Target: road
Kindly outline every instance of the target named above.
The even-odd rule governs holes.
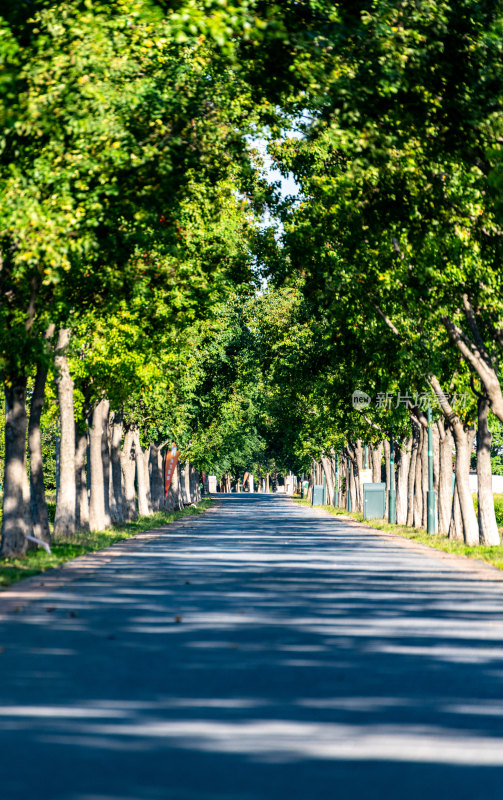
[[[6,615],[0,623],[0,796],[5,800],[329,800],[380,798],[483,800],[503,798],[503,583],[499,572],[465,570],[465,562],[439,558],[433,551],[400,546],[396,541],[277,496],[220,495],[218,508],[168,527],[159,538],[133,546],[95,569]]]

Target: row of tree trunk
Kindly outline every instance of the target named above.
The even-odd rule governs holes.
[[[61,432],[59,443],[57,492],[54,537],[71,537],[79,530],[100,530],[163,510],[177,509],[200,500],[199,475],[187,460],[183,467],[178,462],[166,499],[164,495],[164,460],[167,449],[153,442],[142,448],[139,426],[127,423],[121,412],[111,412],[109,401],[104,397],[94,404],[87,418],[76,425],[74,409],[74,387],[66,356],[69,340],[69,331],[63,330],[58,334],[54,357],[60,414]],[[6,434],[1,554],[6,557],[21,557],[31,543],[50,542],[50,532],[44,484],[40,425],[48,370],[48,366],[39,366],[27,415],[27,381],[24,376],[5,386]],[[27,465],[27,451],[29,460],[29,479]]]
[[[234,485],[235,492],[238,493],[251,490],[252,485],[249,478],[247,479],[246,483],[239,478],[241,477],[234,477],[229,473],[225,473],[217,485],[217,491],[224,493],[231,493]]]
[[[442,418],[433,424],[433,485],[436,501],[436,531],[471,545],[499,545],[500,539],[495,513],[492,489],[491,458],[491,435],[488,424],[489,404],[487,398],[480,397],[478,403],[477,452],[478,500],[478,518],[475,510],[469,482],[470,461],[475,435],[475,427],[462,425],[458,419],[451,423]],[[399,442],[392,442],[395,466],[396,524],[427,528],[428,456],[428,432],[426,415],[418,409],[411,409],[409,413],[411,426],[410,435]],[[349,491],[352,511],[363,511],[363,486],[360,482],[360,474],[364,464],[364,448],[361,440],[348,443],[339,460],[339,505],[347,508]],[[369,465],[372,470],[372,482],[381,482],[382,462],[384,457],[384,477],[386,484],[386,518],[388,509],[391,469],[391,441],[387,439],[369,446]],[[325,475],[327,490],[327,502],[333,505],[336,486],[336,458],[332,453],[321,457],[314,480],[319,483]]]

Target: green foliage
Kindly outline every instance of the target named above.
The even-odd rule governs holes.
[[[490,415],[489,422],[489,426],[493,436],[491,448],[491,457],[492,473],[496,475],[503,475],[503,424],[492,415]],[[502,517],[500,524],[503,524],[503,512]]]
[[[503,310],[501,247],[502,15],[499,6],[474,0],[341,2],[266,3],[262,0],[183,0],[170,4],[148,0],[93,2],[40,0],[5,11],[0,20],[0,112],[5,123],[0,139],[1,245],[0,372],[7,383],[51,355],[41,336],[51,322],[72,328],[70,367],[75,383],[78,425],[83,426],[95,402],[105,394],[127,425],[138,425],[142,442],[174,440],[200,469],[217,474],[308,469],[310,461],[350,440],[406,436],[409,422],[405,408],[370,408],[366,418],[352,409],[352,391],[423,393],[433,371],[448,392],[469,397],[454,409],[468,425],[476,416],[469,369],[447,340],[446,317],[467,329],[461,300],[469,295],[490,357],[496,357]],[[267,185],[252,147],[256,134],[270,137],[270,153],[282,173],[293,173],[300,187],[300,198],[283,202]],[[43,424],[47,486],[54,486],[55,390],[52,374]],[[495,430],[493,468],[501,468],[501,434]],[[259,218],[268,207],[274,223],[259,230]],[[268,288],[258,294],[258,269],[269,278]]]
[[[31,10],[32,17],[5,16],[1,51],[11,68],[0,106],[7,121],[0,139],[1,241],[3,264],[0,283],[7,302],[0,308],[0,372],[8,379],[42,357],[41,335],[49,321],[74,327],[78,316],[106,316],[122,298],[129,305],[153,303],[159,307],[156,324],[182,327],[221,295],[229,281],[249,280],[249,259],[233,220],[236,208],[244,205],[235,193],[247,191],[254,179],[244,138],[256,122],[259,107],[238,75],[231,71],[231,60],[213,44],[240,19],[216,3],[203,31],[197,10],[190,2],[173,14],[164,15],[151,2],[85,4],[70,1],[62,3],[43,3]]]
[[[2,393],[0,391],[0,492],[3,487],[3,481],[5,458],[5,405],[3,399]]]
[[[46,492],[51,493],[56,492],[56,465],[57,437],[59,433],[57,426],[53,423],[43,426],[41,430],[42,451],[44,482]]]
[[[462,304],[463,294],[469,295],[490,356],[498,355],[497,334],[502,317],[500,199],[494,188],[500,155],[494,138],[501,125],[501,9],[471,0],[421,4],[378,1],[361,10],[342,2],[335,5],[341,22],[330,67],[320,56],[318,78],[321,90],[310,95],[312,115],[305,114],[300,124],[305,138],[280,138],[269,148],[283,175],[292,171],[300,187],[300,202],[279,206],[285,230],[280,246],[269,246],[264,257],[272,279],[285,283],[303,276],[303,291],[317,325],[320,357],[312,359],[310,411],[326,422],[325,448],[337,430],[351,440],[373,432],[351,408],[351,393],[358,388],[375,397],[378,392],[425,392],[428,374],[435,373],[448,393],[468,396],[468,401],[454,408],[467,425],[474,421],[476,408],[468,367],[448,340],[444,319],[451,318],[467,330]],[[383,431],[405,431],[406,414],[371,410],[372,423]]]

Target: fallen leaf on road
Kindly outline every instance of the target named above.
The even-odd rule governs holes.
[[[175,615],[175,623],[181,623],[183,618],[182,617],[181,615],[177,615],[176,617]]]

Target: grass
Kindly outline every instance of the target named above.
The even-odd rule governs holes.
[[[58,566],[76,557],[105,548],[119,541],[127,539],[139,534],[170,523],[183,517],[201,513],[211,506],[213,501],[208,498],[199,502],[196,507],[186,507],[182,511],[170,512],[159,512],[147,517],[141,517],[136,521],[98,532],[80,532],[73,537],[64,540],[56,539],[51,544],[51,556],[40,548],[36,550],[29,550],[23,559],[0,559],[0,587],[4,588],[19,580],[39,574]]]
[[[344,509],[325,505],[320,507],[334,515],[339,516],[349,517],[379,530],[406,538],[444,552],[475,558],[503,570],[503,545],[497,546],[468,546],[461,542],[451,540],[444,534],[428,535],[425,529],[390,524],[385,520],[364,520],[362,512],[349,512]],[[497,521],[499,526],[503,525],[503,495],[494,495]],[[295,500],[301,505],[312,507],[309,500]]]
[[[493,494],[494,499],[495,513],[498,526],[501,530],[503,527],[503,494]],[[477,509],[477,495],[474,493],[473,498],[476,511]]]

